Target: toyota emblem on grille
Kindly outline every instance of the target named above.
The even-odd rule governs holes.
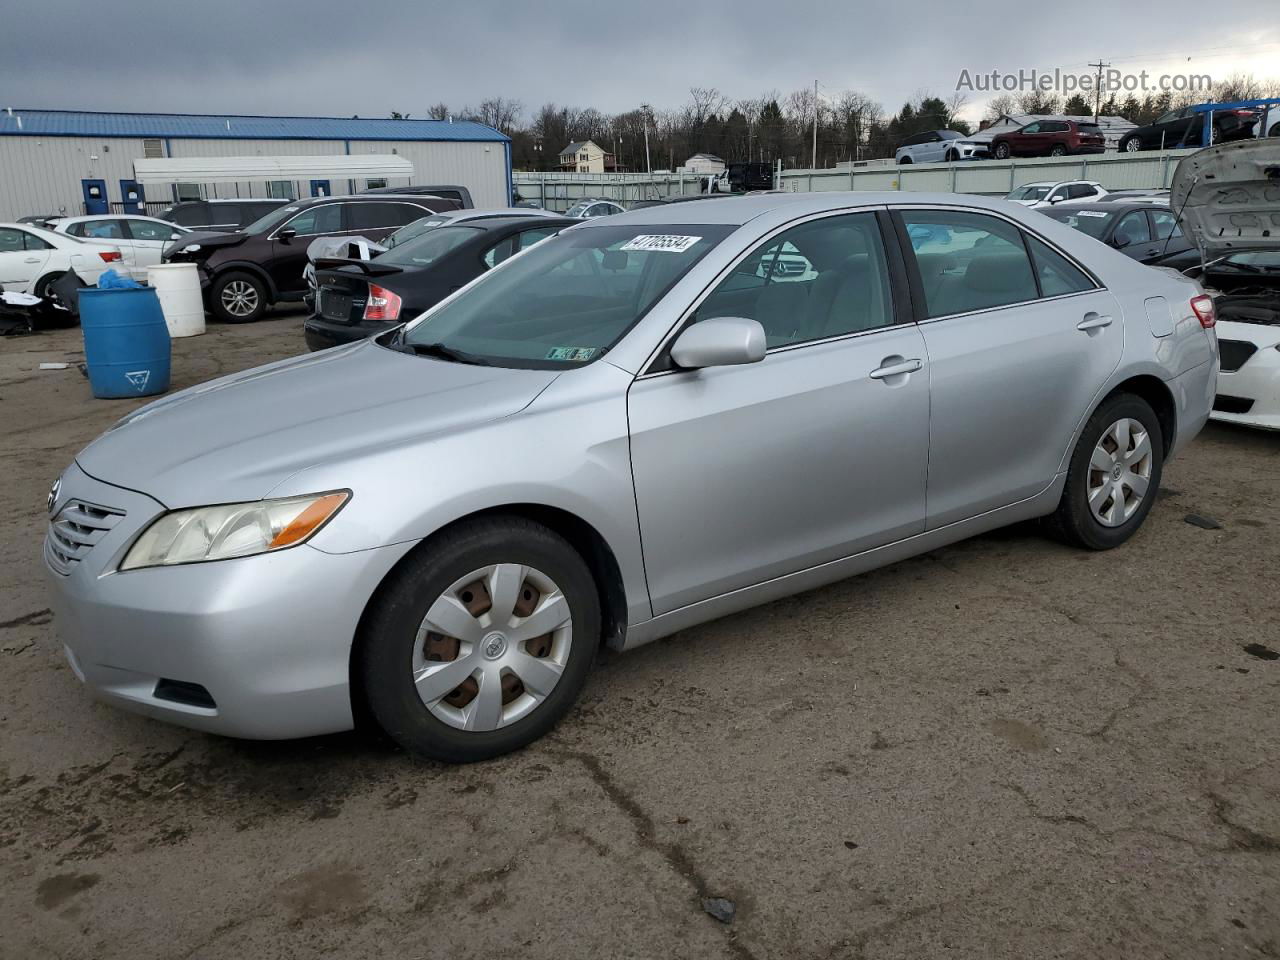
[[[60,491],[61,477],[58,477],[53,483],[50,489],[47,500],[47,511],[51,516],[57,503]]]

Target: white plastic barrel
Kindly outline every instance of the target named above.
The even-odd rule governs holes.
[[[204,305],[197,266],[193,263],[151,265],[147,271],[147,283],[156,290],[170,336],[176,338],[200,335],[206,333]]]

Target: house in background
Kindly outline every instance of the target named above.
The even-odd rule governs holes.
[[[726,166],[725,162],[717,156],[706,153],[698,153],[689,157],[681,168],[679,172],[702,176],[718,176],[725,172]]]
[[[983,121],[983,125],[979,131],[965,138],[969,140],[990,143],[995,136],[1016,130],[1033,122],[1045,120],[1066,120],[1090,124],[1097,123],[1105,138],[1107,151],[1116,151],[1120,140],[1128,131],[1136,128],[1136,124],[1122,117],[1114,116],[1099,116],[1096,121],[1092,116],[1058,115],[1003,114],[995,121]]]
[[[597,173],[616,172],[618,168],[614,154],[607,152],[592,140],[569,143],[559,154],[559,168],[565,171],[583,173]]]

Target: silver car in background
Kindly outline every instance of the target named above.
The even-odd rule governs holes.
[[[1199,432],[1210,410],[1218,362],[1211,304],[1193,282],[1140,265],[1067,227],[999,199],[921,193],[769,195],[646,209],[579,225],[507,261],[405,326],[373,340],[271,364],[173,394],[133,413],[80,453],[51,490],[45,555],[62,639],[76,675],[102,699],[167,720],[232,736],[281,739],[349,729],[363,704],[385,731],[416,755],[473,761],[518,748],[549,730],[574,702],[601,642],[629,649],[710,619],[871,569],[1004,525],[1041,516],[1066,542],[1097,550],[1125,543],[1150,511],[1164,463]],[[776,277],[770,266],[800,258],[805,270]]]

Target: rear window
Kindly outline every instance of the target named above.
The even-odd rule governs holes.
[[[428,265],[438,260],[454,249],[473,238],[480,232],[479,228],[462,225],[433,229],[405,242],[400,243],[377,258],[379,263],[408,267],[420,267]]]
[[[1077,125],[1080,132],[1087,134],[1101,134],[1102,130],[1101,127],[1095,124],[1081,123]]]
[[[1111,212],[1097,210],[1084,210],[1056,207],[1037,211],[1072,228],[1095,238],[1102,238],[1114,216]]]

